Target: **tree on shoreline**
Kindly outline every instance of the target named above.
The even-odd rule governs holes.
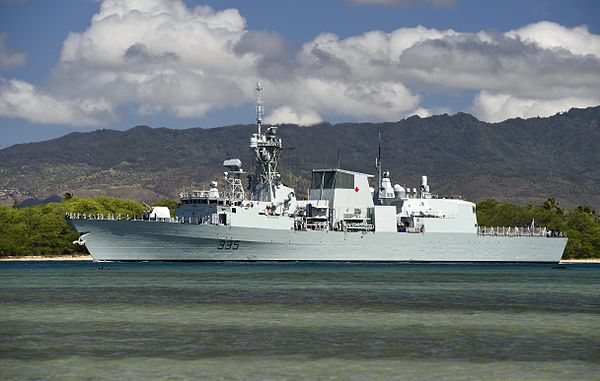
[[[563,258],[600,258],[600,222],[597,218],[597,213],[591,206],[580,206],[568,211],[558,207],[559,203],[553,198],[549,198],[540,206],[529,205],[523,206],[508,204],[502,204],[493,199],[484,200],[477,202],[477,214],[479,226],[529,226],[534,219],[537,226],[544,226],[551,230],[565,232],[569,239]]]
[[[64,218],[67,213],[92,215],[135,216],[141,216],[147,207],[136,201],[109,197],[83,198],[73,197],[62,202],[16,209],[9,207],[0,207],[0,256],[25,255],[42,255],[49,256],[69,254],[86,253],[84,248],[71,243],[80,236],[70,226]],[[598,212],[589,206],[583,205],[568,211],[558,208],[558,203],[554,198],[546,200],[541,206],[528,205],[522,206],[500,203],[494,199],[482,200],[477,203],[477,218],[480,226],[530,226],[533,219],[537,226],[544,226],[551,230],[565,232],[569,239],[563,258],[600,258],[600,221],[598,221]],[[172,200],[162,200],[157,205],[168,206],[173,214],[176,202]]]

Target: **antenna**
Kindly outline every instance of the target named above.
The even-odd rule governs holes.
[[[256,109],[257,125],[258,135],[261,136],[262,119],[264,112],[264,107],[261,94],[263,89],[260,83],[258,81],[256,85],[257,97]]]
[[[380,196],[382,188],[382,170],[381,149],[381,134],[379,130],[378,135],[378,156],[377,160],[378,178],[378,196]]]

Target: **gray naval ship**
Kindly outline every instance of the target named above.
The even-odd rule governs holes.
[[[262,87],[257,83],[257,130],[250,138],[249,146],[254,154],[255,166],[248,197],[243,185],[246,174],[239,159],[225,160],[222,187],[214,180],[209,189],[182,193],[173,219],[166,208],[154,207],[140,220],[116,218],[112,216],[67,215],[70,224],[82,235],[76,243],[85,245],[95,261],[378,261],[435,262],[559,262],[568,239],[536,226],[487,228],[478,226],[475,204],[464,200],[439,198],[431,193],[427,177],[422,176],[418,190],[391,184],[390,173],[383,171],[380,154],[376,162],[377,176],[339,168],[314,169],[307,200],[298,199],[295,190],[283,184],[278,168],[283,142],[277,135],[277,126],[263,126]],[[375,188],[370,187],[369,178],[376,181]]]

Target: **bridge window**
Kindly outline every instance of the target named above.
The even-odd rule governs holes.
[[[335,171],[329,171],[325,172],[313,172],[312,176],[311,189],[354,189],[354,175],[346,173]]]

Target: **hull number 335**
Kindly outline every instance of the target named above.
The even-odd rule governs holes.
[[[217,249],[220,250],[238,250],[239,248],[239,241],[235,240],[220,240]]]

